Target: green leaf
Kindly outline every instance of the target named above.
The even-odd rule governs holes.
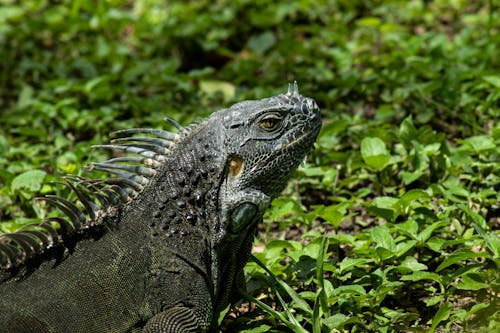
[[[280,279],[277,278],[275,274],[274,274],[259,260],[255,256],[251,256],[252,260],[268,273],[271,277],[283,290],[287,292],[288,296],[294,301],[297,307],[301,309],[307,313],[312,314],[313,311],[305,300],[297,294],[298,293],[286,283]]]
[[[399,137],[407,149],[410,149],[412,140],[415,140],[417,133],[417,131],[413,123],[412,117],[410,116],[409,116],[402,121],[399,129]]]
[[[464,140],[460,140],[460,142],[462,142],[466,145],[470,147],[474,152],[479,152],[496,149],[496,145],[492,137],[484,135],[478,135],[480,136],[476,136],[468,138]]]
[[[271,328],[271,326],[263,324],[257,327],[251,329],[245,330],[240,331],[240,333],[260,333],[269,332],[269,331]]]
[[[390,159],[390,156],[387,151],[384,141],[377,137],[367,137],[362,140],[361,145],[361,155],[364,161],[368,166],[373,168],[378,171],[383,169],[388,163]]]
[[[434,296],[428,297],[423,299],[423,300],[427,307],[433,306],[439,303],[444,299],[444,295],[436,295]]]
[[[334,228],[338,228],[339,224],[341,223],[344,215],[338,210],[338,207],[332,205],[327,207],[321,212],[320,216],[331,224]]]
[[[487,82],[491,84],[497,88],[500,88],[500,76],[498,75],[491,75],[489,76],[483,76],[482,79]]]
[[[442,227],[450,225],[448,221],[440,221],[442,222],[433,223],[428,226],[422,231],[417,235],[417,239],[422,242],[424,242],[431,237],[435,230],[436,230]]]
[[[33,97],[34,93],[34,89],[30,86],[25,84],[22,88],[18,98],[17,105],[17,107],[21,109],[26,107],[33,103],[34,101]]]
[[[411,271],[422,271],[427,269],[428,267],[424,264],[418,262],[415,258],[408,256],[402,261],[399,267],[401,267],[409,269]]]
[[[464,290],[477,290],[489,288],[489,284],[483,282],[484,280],[484,275],[480,275],[475,273],[472,273],[461,276],[461,280],[456,284],[456,288]]]
[[[370,234],[372,239],[376,244],[377,247],[381,247],[391,252],[391,253],[396,249],[396,245],[394,240],[389,230],[386,226],[377,226],[372,229]]]
[[[320,295],[325,293],[323,288],[320,287],[318,291],[316,299],[314,305],[312,318],[313,320],[313,328],[312,332],[315,333],[321,333],[321,318],[322,316],[320,315],[321,309],[321,302],[320,298],[323,297]]]
[[[367,258],[345,258],[338,264],[339,268],[339,274],[342,274],[354,267],[359,267],[363,266],[363,265],[374,261],[373,259]]]
[[[412,189],[401,196],[397,203],[399,208],[400,212],[403,212],[408,209],[411,205],[413,203],[417,201],[428,201],[430,200],[430,196],[425,191],[417,189]]]
[[[413,240],[407,240],[409,241],[405,241],[397,243],[395,253],[397,257],[399,257],[405,254],[413,248],[414,248],[417,243],[417,241]]]
[[[348,316],[340,313],[337,313],[327,318],[326,318],[324,322],[327,327],[332,330],[334,329],[341,330],[343,329],[344,325],[352,323],[359,323],[360,321],[361,320],[356,317],[352,316]],[[332,331],[335,332],[337,331]]]
[[[367,208],[369,212],[385,219],[391,222],[397,215],[396,209],[394,208],[398,201],[398,198],[387,197],[381,196],[383,197],[377,197],[372,201],[370,206]]]
[[[234,85],[228,82],[223,81],[209,80],[203,80],[199,82],[200,90],[207,94],[213,94],[217,92],[223,93],[224,101],[229,101],[234,97],[236,89]]]
[[[439,274],[428,272],[418,271],[414,271],[413,273],[409,275],[405,275],[401,277],[401,280],[406,281],[412,281],[414,282],[422,280],[431,280],[437,282],[441,284],[442,280],[441,276]]]
[[[401,171],[400,176],[401,174],[401,178],[406,186],[412,183],[421,177],[425,173],[421,170],[415,170],[415,171],[408,172],[410,171]]]
[[[467,260],[478,258],[490,258],[489,254],[486,252],[474,252],[469,249],[459,249],[450,255],[436,268],[436,272],[439,272],[444,269],[454,264],[460,263],[465,264]]]
[[[249,49],[250,49],[258,55],[261,56],[273,46],[276,42],[276,38],[272,32],[268,31],[261,34],[254,36],[253,36],[249,39],[248,44]]]
[[[473,223],[474,228],[479,235],[484,239],[488,248],[493,254],[494,258],[500,258],[500,239],[495,232],[488,232],[484,229],[487,228],[487,223],[483,217],[466,206],[462,204],[459,204],[458,207],[464,211],[474,222]]]
[[[453,305],[449,302],[447,302],[440,306],[440,307],[436,314],[433,318],[431,327],[428,331],[429,333],[433,333],[439,324],[440,323],[448,319],[450,314],[453,307]]]
[[[11,190],[14,191],[24,189],[33,192],[39,191],[42,185],[44,179],[46,175],[46,172],[41,170],[30,170],[32,171],[27,171],[15,177],[12,181],[11,186]]]
[[[338,295],[345,295],[349,294],[360,295],[366,295],[366,291],[362,286],[358,285],[343,285],[336,288],[335,289],[335,294]]]

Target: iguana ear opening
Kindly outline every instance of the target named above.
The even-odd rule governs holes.
[[[243,169],[244,163],[242,158],[237,156],[233,156],[229,161],[229,174],[234,177],[240,175]]]

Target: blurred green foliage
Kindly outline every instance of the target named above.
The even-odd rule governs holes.
[[[286,192],[287,196],[276,199],[256,242],[255,262],[247,264],[249,299],[258,305],[233,308],[222,325],[224,331],[259,332],[443,332],[479,332],[499,330],[500,243],[499,239],[500,185],[500,5],[492,0],[325,0],[261,1],[59,0],[0,0],[0,208],[1,230],[9,231],[47,214],[47,206],[31,201],[34,196],[47,193],[68,194],[50,182],[68,173],[80,173],[87,161],[103,159],[103,153],[91,151],[90,145],[106,141],[107,132],[117,129],[140,126],[163,127],[166,115],[184,124],[237,101],[283,93],[288,82],[298,80],[302,94],[315,98],[322,109],[324,124],[316,150]]]

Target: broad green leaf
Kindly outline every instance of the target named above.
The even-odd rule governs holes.
[[[419,271],[414,271],[413,273],[409,275],[405,275],[401,277],[401,280],[406,281],[410,281],[431,280],[437,282],[442,285],[442,279],[440,275],[435,273]]]
[[[376,170],[382,170],[388,163],[390,159],[390,156],[387,151],[384,141],[377,137],[367,137],[362,140],[361,145],[361,155],[365,163]]]
[[[487,150],[491,150],[496,148],[496,145],[492,137],[484,135],[480,135],[461,140],[459,140],[468,146],[474,151],[477,152],[481,152]]]
[[[478,258],[490,258],[489,254],[486,252],[475,252],[469,249],[459,249],[450,255],[437,267],[435,271],[438,272],[454,264],[461,263],[465,265],[467,260]]]
[[[485,219],[480,215],[473,211],[465,205],[461,204],[457,206],[459,207],[471,217],[474,222],[473,224],[474,228],[479,235],[484,239],[488,248],[493,254],[494,258],[500,258],[500,239],[495,232],[488,232],[484,229],[488,227],[487,226]]]
[[[500,88],[500,76],[498,75],[491,75],[487,76],[483,76],[482,79],[491,84],[497,88]]]
[[[22,109],[23,108],[27,107],[36,100],[33,97],[34,93],[34,89],[30,86],[25,84],[20,91],[17,103],[18,108]]]
[[[219,91],[224,96],[224,100],[227,101],[231,100],[234,96],[236,89],[234,85],[228,82],[223,81],[209,80],[203,80],[199,82],[200,90],[207,94],[213,94]]]
[[[431,327],[428,331],[428,333],[433,333],[439,324],[443,321],[447,320],[453,307],[453,305],[449,302],[447,302],[442,305],[441,305],[439,309],[433,318]]]
[[[436,230],[442,227],[450,225],[449,224],[449,222],[445,221],[440,221],[442,222],[433,223],[428,226],[422,231],[418,234],[417,239],[422,242],[426,241],[431,237],[435,230]]]
[[[399,137],[407,149],[410,149],[412,140],[415,140],[417,131],[413,123],[412,116],[405,118],[401,123],[399,130]]]
[[[336,288],[335,289],[335,294],[338,295],[354,294],[357,295],[365,295],[366,291],[362,286],[358,285],[343,285]]]
[[[372,28],[377,27],[381,25],[381,19],[377,17],[364,17],[362,18],[357,20],[356,23],[356,24],[360,26]]]
[[[397,243],[395,253],[397,257],[403,256],[404,255],[413,248],[414,248],[417,243],[417,241],[413,240],[407,240],[409,241],[405,241]]]
[[[348,316],[341,313],[337,313],[325,319],[324,322],[327,327],[332,330],[334,329],[339,330],[343,329],[344,325],[346,325],[352,323],[358,323],[362,321],[358,318],[354,316]],[[332,331],[335,332],[337,331]]]
[[[410,219],[406,221],[395,225],[396,230],[405,234],[406,235],[410,235],[412,239],[413,238],[416,238],[419,227],[418,223],[413,219]]]
[[[273,32],[269,31],[268,31],[261,34],[250,37],[248,44],[249,49],[256,53],[256,54],[261,56],[273,46],[276,42],[276,38]]]
[[[402,170],[400,174],[403,181],[405,185],[408,185],[412,183],[421,177],[424,173],[422,170],[417,170],[409,172]]]
[[[375,242],[377,247],[381,247],[391,252],[395,250],[396,246],[395,242],[389,230],[386,226],[377,226],[372,229],[370,234],[373,241]]]
[[[343,274],[354,267],[360,267],[368,263],[370,263],[374,261],[373,259],[369,258],[350,258],[346,257],[338,264],[339,268],[339,275]]]
[[[485,289],[489,287],[489,284],[485,283],[484,280],[484,276],[482,273],[481,275],[473,273],[469,273],[471,274],[461,275],[461,280],[456,284],[456,288],[464,290],[476,290]]]
[[[30,170],[32,171],[27,171],[17,176],[12,180],[11,187],[11,191],[16,191],[22,189],[28,190],[32,192],[39,191],[42,185],[44,179],[46,175],[46,172],[41,170]]]
[[[398,201],[398,198],[386,197],[377,197],[372,201],[370,206],[367,208],[369,212],[385,219],[391,222],[398,214],[394,208]]]
[[[399,207],[398,207],[400,212],[405,212],[412,204],[413,203],[417,201],[422,201],[424,202],[429,201],[430,197],[425,191],[416,189],[412,189],[401,196],[397,203]]]
[[[396,217],[395,210],[392,209],[382,208],[374,206],[370,206],[366,209],[369,213],[382,218],[388,221],[391,221]]]
[[[262,333],[269,332],[269,331],[271,328],[271,326],[263,324],[257,327],[251,329],[245,330],[240,331],[240,333]]]
[[[338,228],[339,225],[342,221],[344,215],[340,212],[336,206],[328,206],[321,212],[320,216],[331,224],[334,228]]]
[[[407,256],[401,263],[399,267],[407,268],[408,269],[412,271],[420,271],[427,270],[428,267],[424,264],[418,262],[415,258]]]
[[[399,199],[391,197],[384,196],[380,196],[378,197],[377,197],[371,202],[372,204],[373,205],[380,208],[393,209],[394,205],[397,204],[397,203]]]
[[[486,232],[479,224],[475,223],[473,223],[474,228],[479,235],[484,239],[488,248],[493,253],[493,257],[495,258],[499,258],[500,256],[500,239],[495,232]]]
[[[444,297],[444,295],[436,295],[434,296],[428,297],[423,299],[423,300],[427,307],[433,306],[443,301]]]

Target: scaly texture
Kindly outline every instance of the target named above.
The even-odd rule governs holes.
[[[78,197],[77,204],[53,195],[44,198],[63,212],[68,218],[50,218],[40,223],[29,225],[15,233],[0,235],[0,326],[2,332],[127,332],[131,331],[156,332],[203,332],[215,329],[218,315],[236,297],[256,228],[271,200],[281,192],[294,170],[305,157],[316,139],[321,123],[318,109],[314,100],[300,96],[296,84],[287,93],[257,101],[245,101],[214,113],[206,120],[185,128],[170,120],[180,134],[154,129],[135,128],[115,132],[111,144],[98,146],[121,154],[105,162],[92,164],[89,168],[109,172],[117,176],[104,180],[70,176],[65,183]]]

